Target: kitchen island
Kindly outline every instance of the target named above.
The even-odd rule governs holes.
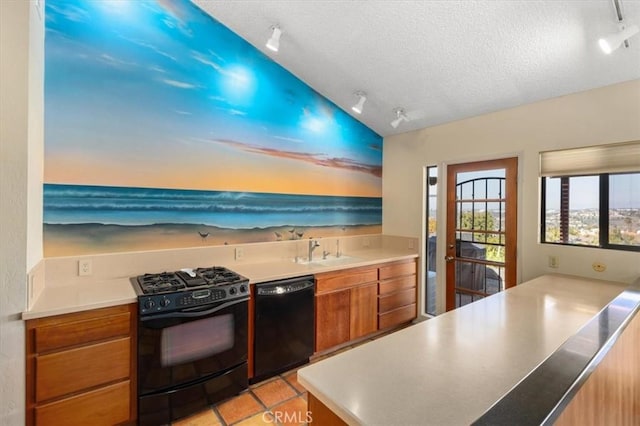
[[[558,275],[545,275],[506,291],[316,363],[298,371],[298,380],[309,392],[310,407],[328,408],[342,422],[352,425],[460,425],[471,424],[482,416],[560,347],[594,318],[606,306],[627,288],[625,284]]]

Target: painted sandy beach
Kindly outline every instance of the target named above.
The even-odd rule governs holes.
[[[157,250],[163,249],[197,247],[254,242],[265,242],[291,239],[293,227],[277,227],[236,230],[204,225],[182,224],[161,224],[137,226],[90,224],[44,224],[44,256],[48,257],[111,253],[115,252]],[[310,237],[318,238],[322,237],[360,235],[381,233],[382,225],[364,225],[360,226],[335,227],[331,226],[323,227],[295,228],[295,232],[303,237],[295,236],[303,239]],[[209,234],[203,239],[200,234]]]
[[[259,242],[381,233],[382,199],[376,198],[195,190],[44,184],[44,253],[47,257],[73,255],[205,246]]]

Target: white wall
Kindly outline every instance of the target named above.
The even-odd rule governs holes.
[[[421,238],[423,231],[423,201],[424,197],[423,168],[428,165],[442,166],[448,164],[518,155],[520,159],[519,170],[519,194],[518,265],[520,282],[551,272],[564,273],[618,281],[629,282],[640,275],[640,255],[636,252],[627,252],[589,248],[563,247],[538,244],[539,205],[538,153],[543,150],[557,149],[640,139],[640,79],[589,91],[566,96],[390,137],[384,139],[383,180],[383,233]],[[608,269],[602,273],[595,273],[590,266],[595,260],[606,263]],[[548,255],[558,256],[560,265],[557,269],[547,268]],[[443,220],[439,220],[437,233],[443,235],[445,231]],[[439,274],[439,290],[444,287],[443,274]],[[438,306],[442,308],[443,296],[439,296]],[[439,199],[439,207],[443,208],[444,199]]]
[[[44,166],[44,35],[45,31],[44,22],[44,8],[45,0],[39,0],[32,4],[29,15],[28,102],[28,139],[27,214],[27,271],[31,270],[43,258],[43,188]]]
[[[26,305],[27,271],[42,259],[42,214],[43,100],[43,62],[44,28],[42,17],[43,1],[38,4],[24,0],[1,0],[0,5],[0,233],[0,425],[24,425],[25,409],[25,381],[24,322],[19,318]]]

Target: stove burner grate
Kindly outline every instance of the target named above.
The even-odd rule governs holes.
[[[174,274],[165,272],[158,274],[146,274],[138,277],[138,281],[144,293],[147,294],[159,293],[179,290],[185,288],[184,283]]]
[[[232,271],[223,267],[205,267],[188,271],[184,270],[173,272],[166,272],[155,274],[145,274],[137,277],[137,281],[143,294],[150,294],[167,293],[184,291],[196,288],[224,286],[243,282],[248,280]]]
[[[196,270],[199,275],[206,280],[207,284],[215,286],[218,285],[230,284],[238,281],[242,279],[239,275],[225,268],[221,267],[214,267],[210,268],[200,268]]]

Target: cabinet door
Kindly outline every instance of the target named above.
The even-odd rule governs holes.
[[[349,315],[350,301],[350,292],[349,289],[320,295],[316,295],[316,351],[322,351],[349,340],[350,336],[350,319]]]
[[[350,339],[355,339],[377,331],[377,283],[372,284],[358,287],[350,289]]]

